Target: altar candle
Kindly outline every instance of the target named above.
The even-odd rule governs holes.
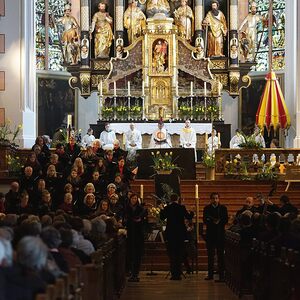
[[[142,185],[140,185],[140,198],[143,199],[144,197],[144,186]]]
[[[204,82],[204,95],[206,98],[207,94],[207,84],[208,83]]]
[[[125,147],[126,141],[126,136],[124,132],[123,135],[122,143]]]
[[[193,95],[193,83],[191,80],[190,85],[190,95]]]
[[[176,92],[175,90],[176,94],[176,98],[177,97],[179,96],[179,92],[178,88],[179,90],[178,85],[178,81],[176,84]]]
[[[103,96],[103,84],[102,79],[99,84],[99,95],[102,96]]]
[[[116,83],[116,81],[114,81],[114,96],[117,96]]]
[[[195,187],[195,197],[197,200],[199,196],[198,191],[198,184],[196,184]]]
[[[68,114],[67,119],[67,128],[72,127],[72,115],[70,114]]]
[[[130,81],[128,81],[128,96],[130,96]]]
[[[206,132],[205,135],[205,139],[204,144],[205,142],[205,149],[207,146],[208,140],[208,136]]]
[[[144,81],[142,81],[142,95],[144,98],[145,94],[144,85]]]
[[[218,132],[218,142],[219,146],[221,143],[220,136],[220,132]]]

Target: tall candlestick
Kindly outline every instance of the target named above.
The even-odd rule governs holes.
[[[190,85],[190,94],[192,97],[193,93],[193,83],[191,80]]]
[[[99,95],[102,96],[103,96],[103,84],[102,79],[99,84],[99,88],[98,86],[99,90]]]
[[[175,90],[176,89],[175,91],[176,95],[177,98],[179,96],[179,92],[178,81],[176,84]]]
[[[144,186],[142,185],[140,185],[140,198],[143,199],[144,197]]]
[[[205,142],[205,148],[207,148],[208,138],[208,136],[206,132],[205,135],[205,139],[204,144]]]
[[[128,96],[130,96],[130,82],[129,80],[127,84],[128,86]]]
[[[114,81],[114,96],[117,96],[116,83],[116,81]]]
[[[144,87],[144,81],[142,81],[142,97],[146,96],[145,95],[145,91],[144,89],[145,85]]]
[[[206,98],[207,94],[207,84],[208,83],[204,82],[204,95]]]
[[[67,119],[67,128],[71,127],[72,129],[72,115],[70,114],[68,114]]]
[[[197,200],[199,196],[198,192],[199,190],[198,189],[199,187],[197,183],[195,186],[195,197]]]
[[[220,133],[220,132],[218,132],[218,149],[221,144]]]

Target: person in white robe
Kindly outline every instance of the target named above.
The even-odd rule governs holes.
[[[161,120],[158,124],[158,129],[155,130],[152,134],[149,146],[149,148],[171,148],[172,146],[170,135],[168,133],[165,127],[164,128],[164,124]]]
[[[241,133],[239,129],[236,129],[236,133],[232,138],[230,141],[230,148],[235,149],[239,149],[240,147],[239,145],[243,143],[245,143],[245,139],[243,135]]]
[[[255,139],[256,142],[260,144],[262,148],[266,148],[266,145],[265,140],[263,136],[259,127],[255,127],[253,135],[254,135]]]
[[[92,146],[93,143],[95,139],[95,136],[93,134],[93,129],[91,128],[89,128],[86,135],[83,136],[81,144],[82,144],[82,146],[86,148],[88,146]]]
[[[211,136],[208,138],[207,143],[207,151],[209,155],[213,155],[216,149],[219,149],[217,148],[221,147],[221,140],[220,142],[218,135],[217,137],[217,133],[215,129],[213,129],[212,132]]]
[[[141,149],[142,147],[142,139],[141,132],[138,130],[136,128],[134,123],[131,123],[129,127],[131,128],[125,133],[125,149],[130,152],[134,152],[138,149]]]
[[[191,126],[191,122],[190,120],[186,120],[185,123],[185,127],[183,128],[182,129],[180,133],[180,146],[184,148],[193,148],[195,151],[195,160],[196,158],[196,141],[197,143],[196,131]]]
[[[114,131],[110,129],[110,123],[106,123],[105,126],[105,130],[101,132],[100,137],[100,139],[99,137],[103,149],[106,150],[113,150],[114,146],[114,141],[116,140],[116,136]]]

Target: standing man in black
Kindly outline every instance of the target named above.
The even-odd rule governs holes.
[[[226,206],[219,204],[219,194],[215,192],[210,194],[210,204],[204,208],[203,217],[203,221],[206,226],[206,241],[208,260],[208,275],[205,280],[213,280],[214,260],[215,250],[217,251],[219,278],[219,282],[224,281],[224,244],[225,226],[228,221],[228,214]]]
[[[185,223],[185,219],[192,219],[193,215],[187,211],[184,205],[179,204],[179,196],[176,194],[172,194],[170,198],[170,204],[160,211],[160,218],[163,220],[167,219],[167,223],[166,227],[165,236],[167,244],[167,248],[168,254],[170,261],[171,280],[181,280],[181,276],[182,272],[181,269],[181,265],[183,261],[184,253],[184,242],[186,238],[187,233]]]

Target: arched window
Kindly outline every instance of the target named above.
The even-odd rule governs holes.
[[[285,14],[286,0],[273,0],[273,28],[272,32],[273,40],[273,70],[277,71],[285,69]],[[268,56],[268,27],[263,27],[263,24],[259,21],[257,31],[257,45],[259,45],[258,53],[256,58],[257,64],[255,68],[256,71],[267,71],[269,67]],[[261,0],[257,2],[257,12],[263,16],[268,20],[269,0]],[[248,2],[251,3],[251,1]]]

